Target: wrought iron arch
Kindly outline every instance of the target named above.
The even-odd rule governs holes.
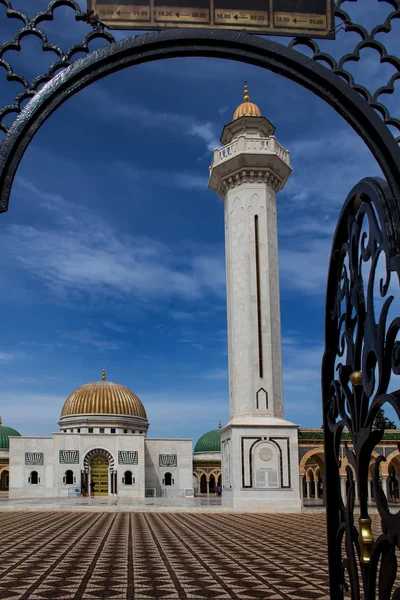
[[[70,65],[47,82],[40,91],[31,90],[32,98],[8,130],[0,148],[0,212],[7,211],[12,183],[23,154],[37,131],[47,118],[70,97],[95,81],[127,67],[161,59],[194,56],[230,59],[255,65],[277,73],[301,85],[311,91],[333,107],[353,128],[369,147],[381,168],[394,195],[400,198],[400,150],[393,136],[370,102],[334,72],[294,49],[266,39],[239,32],[227,32],[211,30],[170,30],[127,38],[96,51]],[[20,100],[16,106],[5,108],[18,111]],[[67,0],[53,0],[53,6]],[[308,44],[315,47],[315,43],[310,39]],[[4,66],[1,60],[1,50],[0,46],[0,66]]]
[[[393,589],[397,569],[396,550],[400,544],[400,512],[392,514],[389,509],[386,490],[382,488],[380,480],[380,465],[386,458],[380,455],[375,461],[374,476],[374,493],[382,525],[382,532],[374,542],[368,508],[368,482],[370,463],[373,450],[383,438],[384,429],[373,429],[373,422],[378,409],[385,404],[391,405],[400,419],[400,390],[389,392],[392,376],[400,375],[400,316],[396,316],[389,322],[389,310],[395,297],[388,294],[391,282],[397,291],[400,280],[400,209],[385,181],[378,178],[367,178],[356,185],[350,193],[341,212],[333,242],[328,278],[325,325],[325,350],[322,367],[322,381],[327,500],[327,519],[331,598],[343,600],[344,589],[350,588],[353,600],[387,600],[400,598],[400,587]],[[353,448],[346,447],[345,453],[349,463],[346,468],[350,483],[346,502],[341,497],[339,470],[341,463],[339,449],[344,427],[350,434]],[[355,484],[359,488],[360,516],[357,528],[354,519]],[[378,290],[383,306],[378,308],[373,300]]]

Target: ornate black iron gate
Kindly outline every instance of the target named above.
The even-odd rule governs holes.
[[[373,542],[367,505],[367,486],[369,458],[384,432],[371,429],[374,416],[382,403],[392,404],[400,419],[400,391],[388,393],[391,375],[400,375],[400,342],[396,339],[400,326],[400,316],[387,323],[390,303],[389,283],[400,276],[400,120],[392,116],[383,102],[384,94],[394,93],[396,80],[400,80],[400,59],[388,53],[378,36],[391,32],[393,20],[400,18],[400,0],[378,0],[394,9],[369,32],[363,27],[354,23],[342,7],[347,3],[363,0],[338,0],[335,8],[336,28],[359,36],[354,49],[337,60],[321,50],[315,41],[309,38],[294,38],[287,47],[269,40],[237,32],[171,30],[133,37],[117,42],[95,15],[83,11],[75,0],[51,0],[47,9],[30,18],[12,7],[12,0],[0,0],[0,18],[16,19],[22,24],[14,39],[0,45],[0,67],[5,69],[8,80],[17,82],[23,87],[12,103],[0,109],[0,130],[4,135],[0,148],[0,213],[7,211],[12,183],[20,161],[33,136],[50,114],[71,96],[94,81],[125,67],[160,59],[184,56],[206,56],[232,59],[262,67],[280,74],[307,88],[331,105],[353,128],[367,144],[383,171],[386,181],[375,179],[362,180],[351,192],[343,208],[334,238],[328,281],[326,315],[326,344],[322,374],[325,447],[330,593],[332,600],[344,599],[348,589],[352,599],[400,600],[400,588],[393,590],[397,568],[395,552],[400,543],[400,516],[389,513],[386,496],[379,484],[379,467],[384,457],[376,461],[375,478],[375,495],[382,520],[382,534]],[[54,52],[54,61],[48,71],[31,81],[14,71],[6,52],[19,49],[21,38],[32,34],[42,40],[42,51]],[[65,52],[50,41],[40,27],[41,23],[53,20],[55,11],[63,5],[74,10],[76,20],[87,24],[88,32],[82,41]],[[359,60],[361,50],[371,48],[379,53],[381,64],[388,63],[396,70],[386,84],[373,93],[356,82],[346,67],[349,62]],[[354,519],[354,491],[353,470],[348,466],[351,483],[347,498],[341,496],[339,484],[339,442],[344,426],[350,431],[353,449],[347,449],[347,457],[355,472],[359,491],[361,514],[357,525]],[[384,274],[381,278],[379,292],[384,302],[377,320],[373,300],[373,287],[376,282],[378,261],[383,258],[385,262]],[[97,38],[103,39],[107,46],[89,54],[89,43]],[[371,266],[365,287],[363,265],[369,262]],[[311,58],[298,51],[304,45],[312,54]],[[74,61],[78,53],[86,53],[87,57]],[[389,131],[389,126],[397,131],[396,137]]]

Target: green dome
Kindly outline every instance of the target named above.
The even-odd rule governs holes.
[[[13,428],[1,425],[0,426],[0,449],[8,449],[9,447],[9,436],[20,436],[20,433],[13,429]]]
[[[194,449],[194,453],[217,452],[221,452],[220,431],[219,429],[208,432],[201,436],[197,442]]]

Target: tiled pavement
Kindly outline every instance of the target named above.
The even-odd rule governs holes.
[[[325,517],[324,513],[294,515],[252,514],[85,513],[79,512],[35,512],[9,511],[0,514],[0,599],[62,600],[107,598],[140,599],[264,599],[273,600],[328,599]]]

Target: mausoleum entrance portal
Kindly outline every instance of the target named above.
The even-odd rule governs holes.
[[[94,496],[108,496],[109,492],[109,461],[105,455],[96,455],[91,458],[90,464],[90,484],[92,481],[95,485],[94,490]]]

